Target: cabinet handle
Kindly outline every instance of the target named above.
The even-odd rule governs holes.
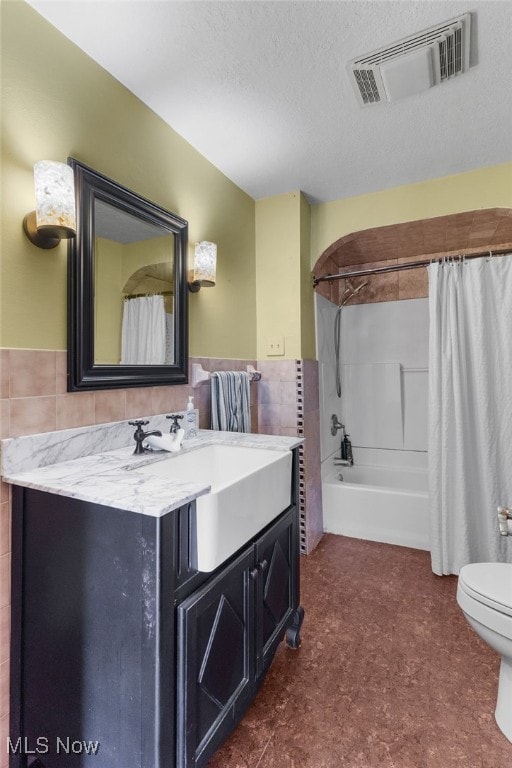
[[[260,571],[263,572],[267,571],[268,565],[268,561],[265,559],[259,563],[258,564],[255,568],[251,569],[249,573],[252,580],[256,580],[258,577]]]

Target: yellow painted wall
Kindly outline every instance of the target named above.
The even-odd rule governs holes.
[[[300,205],[300,266],[301,300],[300,316],[301,326],[301,357],[307,359],[314,359],[316,355],[314,301],[314,293],[312,287],[312,276],[310,266],[311,228],[311,208],[305,197],[301,194]]]
[[[282,359],[282,356],[271,357],[267,354],[270,343],[274,340],[284,340],[284,358],[299,358],[301,345],[300,310],[300,193],[295,192],[261,199],[256,202],[256,292],[257,314],[257,359]]]
[[[311,269],[326,248],[341,237],[347,234],[374,227],[446,215],[485,208],[512,206],[512,163],[508,163],[450,176],[312,206],[311,211]]]
[[[255,357],[256,341],[254,202],[126,89],[21,0],[1,3],[2,131],[2,197],[0,346],[42,349],[66,349],[67,248],[63,243],[50,252],[38,249],[26,239],[21,228],[24,215],[34,207],[32,166],[39,159],[66,160],[70,155],[189,221],[189,243],[208,238],[218,244],[218,286],[190,296],[190,354],[196,356]]]
[[[197,240],[208,239],[218,243],[217,287],[190,294],[190,355],[235,358],[266,358],[269,340],[285,338],[285,358],[314,356],[313,298],[310,271],[321,253],[335,240],[352,231],[480,208],[512,205],[512,163],[309,207],[299,191],[254,202],[118,82],[20,0],[1,3],[2,127],[2,197],[0,346],[42,349],[64,349],[66,345],[67,255],[64,243],[51,252],[37,249],[23,236],[22,217],[34,207],[32,165],[38,159],[66,160],[69,154],[189,220],[189,253]]]
[[[483,208],[512,207],[512,164],[504,164],[465,173],[317,205],[310,207],[302,194],[293,192],[256,201],[257,350],[259,359],[281,359],[268,355],[269,343],[274,339],[284,338],[284,358],[315,358],[313,293],[311,272],[318,258],[327,247],[345,234],[375,227]]]
[[[256,285],[257,307],[257,339],[258,359],[314,358],[315,354],[313,293],[310,265],[310,206],[301,192],[295,192],[257,200],[256,205]],[[284,340],[284,356],[269,355],[271,343]]]
[[[116,364],[120,362],[122,314],[121,275],[123,252],[123,245],[105,238],[96,238],[95,253],[95,337],[94,344],[95,362],[99,364]]]
[[[120,289],[123,289],[129,278],[141,268],[152,264],[172,262],[174,255],[174,240],[173,235],[169,234],[161,237],[125,244],[122,251],[123,256],[121,270],[121,284]],[[164,284],[161,290],[169,290],[171,286]]]

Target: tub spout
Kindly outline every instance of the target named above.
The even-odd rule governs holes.
[[[352,460],[346,459],[339,457],[334,457],[334,458],[333,462],[335,466],[353,466],[353,458]]]

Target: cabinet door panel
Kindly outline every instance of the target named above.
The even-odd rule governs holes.
[[[264,671],[272,659],[277,645],[280,641],[298,602],[296,567],[294,560],[298,557],[298,549],[296,540],[297,532],[295,511],[292,509],[256,543],[256,560],[260,574],[258,586],[259,592],[258,609],[256,630],[257,634],[257,675]]]
[[[253,692],[254,666],[254,583],[248,574],[254,563],[254,553],[252,547],[241,555],[222,573],[192,595],[178,607],[178,723],[177,768],[189,768],[203,766],[241,717]]]

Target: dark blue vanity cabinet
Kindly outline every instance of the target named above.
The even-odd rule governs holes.
[[[193,593],[178,606],[177,646],[178,650],[178,700],[182,705],[178,710],[177,751],[177,768],[202,766],[232,730],[253,698],[260,683],[286,630],[290,628],[288,644],[296,648],[299,642],[291,633],[294,620],[301,619],[298,597],[299,593],[297,559],[297,518],[295,509],[290,509],[214,578]]]
[[[13,487],[12,631],[10,768],[201,768],[238,723],[261,684],[279,643],[286,637],[289,646],[298,647],[303,611],[299,604],[299,549],[297,501],[297,456],[295,451],[292,485],[292,505],[216,571],[202,574],[193,568],[195,503],[187,504],[158,519],[26,488]]]

